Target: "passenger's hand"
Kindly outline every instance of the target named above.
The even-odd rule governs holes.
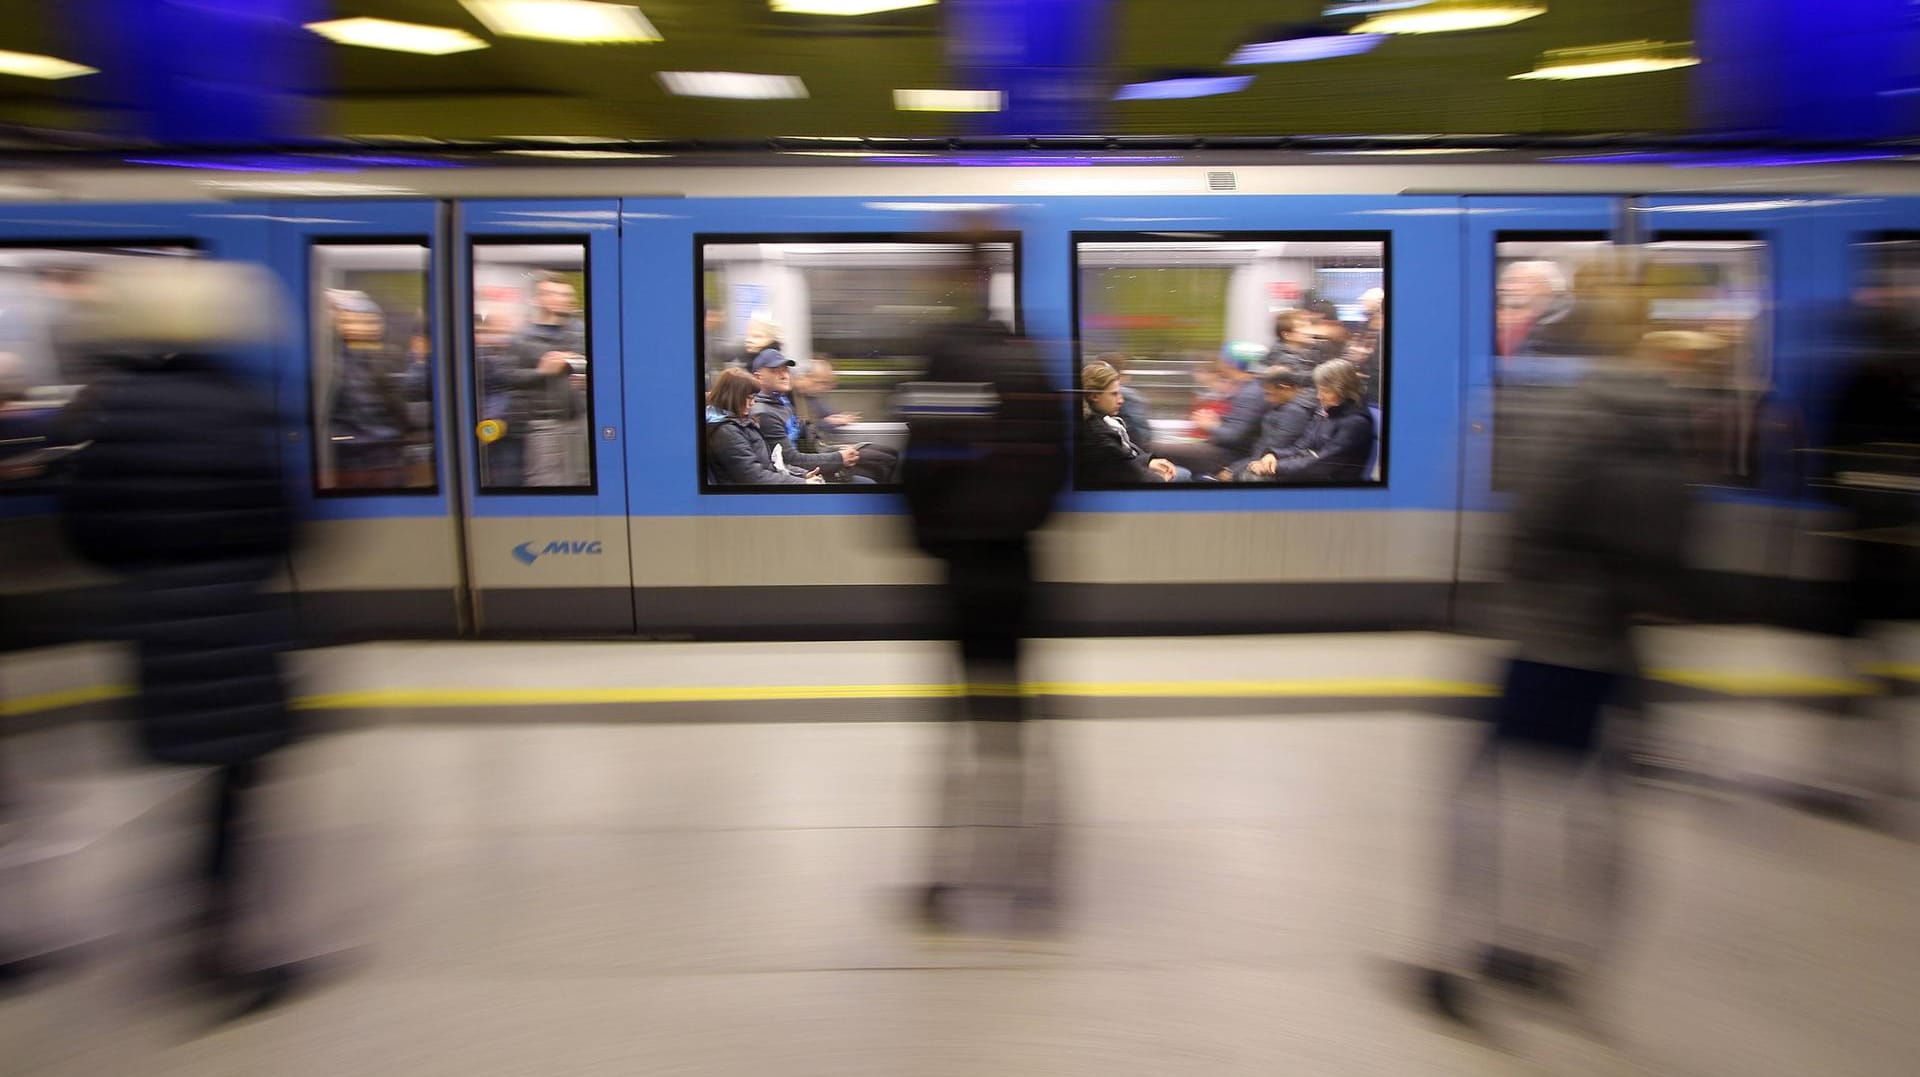
[[[1175,476],[1175,467],[1171,461],[1161,458],[1149,460],[1148,468],[1164,482],[1172,482]]]
[[[570,371],[571,367],[567,353],[554,351],[543,354],[539,359],[537,368],[540,373],[546,375],[556,375]]]
[[[1223,467],[1214,476],[1215,480],[1221,482],[1230,482],[1234,481],[1234,475],[1230,468]]]
[[[806,473],[805,482],[808,484],[826,484],[826,479],[822,476],[820,469],[816,468]]]
[[[1277,458],[1273,453],[1269,453],[1249,464],[1247,470],[1249,474],[1264,477],[1270,477],[1275,474],[1277,467]]]
[[[824,420],[827,425],[835,427],[843,427],[861,421],[861,414],[842,412],[829,415]]]
[[[844,466],[850,467],[858,463],[860,457],[858,448],[854,446],[843,446],[838,451]]]
[[[1202,411],[1193,416],[1193,422],[1196,427],[1205,432],[1211,432],[1219,428],[1222,420],[1218,412],[1210,411]]]

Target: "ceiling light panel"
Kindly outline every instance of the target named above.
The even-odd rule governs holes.
[[[776,13],[789,14],[852,17],[933,6],[938,0],[769,0],[769,8]]]
[[[1342,2],[1330,4],[1323,11],[1324,17],[1335,17],[1361,15],[1400,10],[1424,5],[1431,0],[1354,0],[1354,2]]]
[[[0,50],[0,74],[54,80],[69,78],[97,73],[98,69],[51,56],[5,50]]]
[[[1369,52],[1387,39],[1387,35],[1325,32],[1312,32],[1279,36],[1268,40],[1252,42],[1236,50],[1226,61],[1229,65],[1275,64],[1337,58]]]
[[[306,29],[338,44],[428,55],[443,55],[488,48],[487,42],[463,30],[367,17],[357,17],[305,24]]]
[[[630,44],[659,42],[664,39],[637,6],[592,0],[462,0],[463,6],[493,33],[502,36],[574,44]]]
[[[668,71],[658,73],[658,78],[669,92],[681,96],[749,100],[791,99],[806,98],[808,93],[803,81],[797,76],[715,71]]]
[[[1237,92],[1246,88],[1253,80],[1252,76],[1182,76],[1132,83],[1122,86],[1114,95],[1114,100],[1162,100],[1196,98]]]
[[[1695,66],[1701,61],[1692,54],[1692,43],[1669,43],[1636,41],[1590,47],[1550,50],[1544,54],[1533,70],[1508,77],[1515,80],[1570,80],[1656,72]]]
[[[1540,0],[1434,0],[1414,7],[1379,13],[1353,28],[1352,33],[1415,34],[1455,32],[1495,28],[1510,25],[1545,14],[1548,6]]]
[[[1002,109],[1003,94],[995,90],[925,89],[895,89],[894,94],[895,109],[905,111],[955,112],[979,113],[998,112]]]

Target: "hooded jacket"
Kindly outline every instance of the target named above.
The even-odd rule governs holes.
[[[770,449],[757,424],[746,417],[727,415],[709,406],[706,412],[707,469],[711,482],[723,485],[806,485],[805,477],[774,467]]]

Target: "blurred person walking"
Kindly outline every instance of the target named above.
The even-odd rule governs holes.
[[[133,642],[137,669],[136,725],[140,749],[152,762],[211,768],[212,786],[197,874],[201,897],[193,964],[197,979],[248,1011],[284,996],[296,979],[291,965],[261,967],[238,947],[239,926],[261,881],[247,838],[269,757],[296,736],[280,659],[296,639],[289,600],[266,586],[285,567],[295,539],[296,514],[278,452],[277,419],[270,397],[232,358],[232,348],[267,341],[276,330],[277,290],[256,267],[214,262],[138,263],[116,267],[103,276],[100,318],[94,330],[103,372],[70,410],[81,449],[63,496],[63,525],[78,554],[118,576],[118,623],[100,625],[100,635]]]
[[[1486,730],[1448,807],[1448,865],[1433,962],[1418,978],[1422,1001],[1437,1014],[1461,1023],[1475,1022],[1473,977],[1570,1002],[1580,981],[1598,974],[1617,931],[1625,854],[1620,789],[1622,775],[1605,720],[1611,707],[1630,706],[1640,669],[1632,638],[1636,619],[1669,612],[1682,592],[1687,505],[1684,417],[1664,368],[1636,346],[1632,356],[1608,357],[1605,341],[1587,343],[1596,363],[1562,408],[1560,434],[1532,457],[1511,514],[1507,578],[1500,604],[1505,633],[1518,642]]]
[[[1049,375],[1038,348],[977,312],[928,338],[925,380],[904,387],[901,410],[912,430],[901,477],[916,544],[944,564],[943,612],[959,653],[964,690],[956,705],[944,766],[930,882],[917,894],[917,912],[927,928],[1045,927],[1056,904],[1055,794],[1050,761],[1036,729],[1024,686],[1023,643],[1035,621],[1036,598],[1031,535],[1047,521],[1070,468],[1068,402]],[[982,243],[974,242],[961,273],[982,279],[991,270]]]

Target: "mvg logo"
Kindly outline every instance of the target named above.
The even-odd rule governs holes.
[[[575,555],[596,556],[603,553],[603,545],[601,541],[567,541],[563,540],[550,542],[536,551],[534,542],[521,543],[513,548],[512,553],[515,559],[526,565],[533,565],[538,558],[545,556],[571,556]]]

